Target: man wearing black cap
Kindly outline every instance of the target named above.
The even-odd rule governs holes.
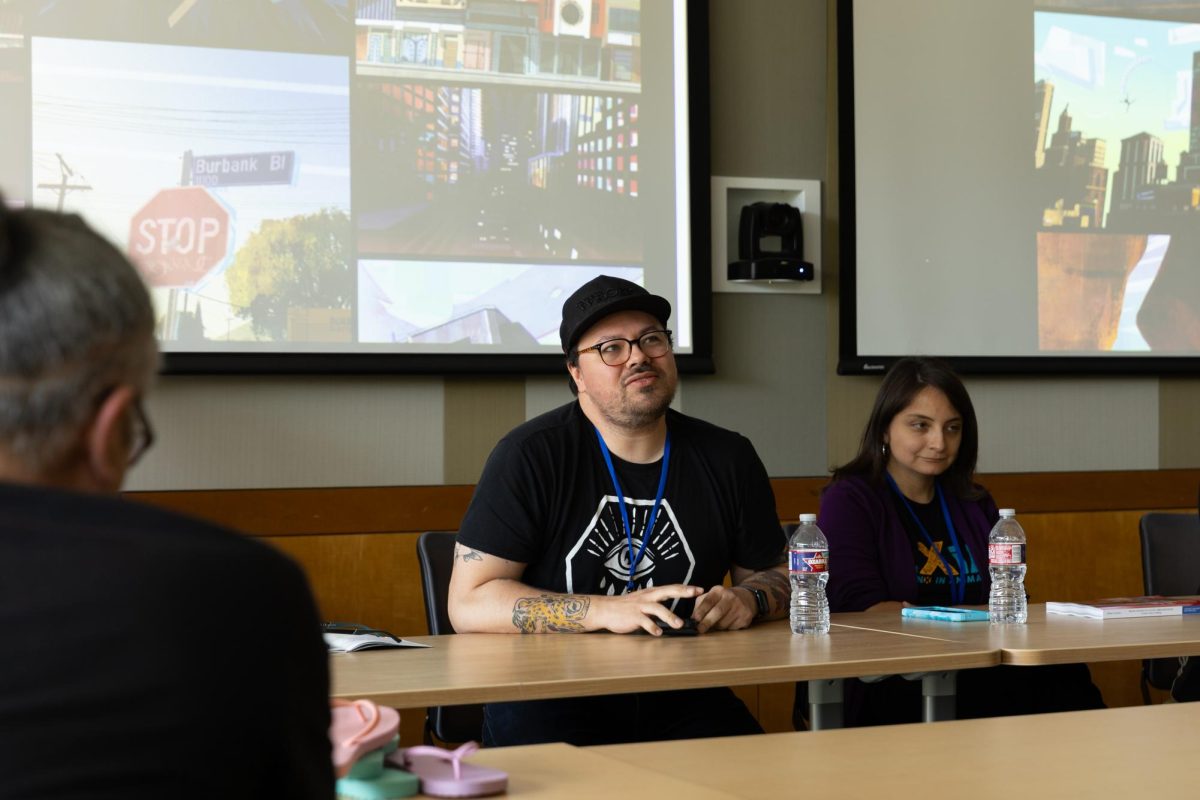
[[[644,632],[654,635],[693,626],[700,632],[748,627],[756,619],[783,616],[788,600],[785,545],[766,471],[747,438],[669,409],[678,382],[668,322],[671,304],[629,281],[601,275],[578,289],[564,304],[560,336],[576,401],[534,419],[508,433],[491,454],[459,532],[449,596],[449,615],[458,632]],[[486,744],[519,744],[550,741],[591,744],[762,732],[756,721],[728,688],[494,704],[486,706],[483,737]],[[722,585],[728,572],[733,588]]]

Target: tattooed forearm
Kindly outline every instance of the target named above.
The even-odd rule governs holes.
[[[754,574],[741,583],[740,586],[759,588],[765,590],[770,600],[770,610],[772,616],[787,608],[790,601],[790,584],[787,576],[775,570],[766,570]]]
[[[580,632],[584,630],[583,621],[587,614],[591,600],[585,596],[544,594],[539,596],[518,599],[514,606],[512,620],[515,627],[523,633],[562,632]]]
[[[483,559],[479,553],[471,549],[459,546],[456,543],[452,560],[456,560],[460,559],[464,562],[471,561],[482,561]]]

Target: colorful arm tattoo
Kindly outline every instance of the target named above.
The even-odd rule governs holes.
[[[584,631],[583,621],[587,614],[591,600],[585,596],[545,594],[539,596],[518,599],[514,607],[512,619],[514,626],[524,633],[559,632],[579,632]]]

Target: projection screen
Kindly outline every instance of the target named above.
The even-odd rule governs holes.
[[[1200,365],[1200,54],[1200,3],[1126,0],[905,0],[846,0],[839,5],[839,61],[843,219],[840,372],[881,372],[894,357],[911,354],[941,354],[970,371],[1193,371]]]
[[[707,106],[688,102],[701,71],[688,55],[706,56],[704,3],[668,0],[0,0],[0,188],[9,204],[77,212],[129,254],[151,287],[168,371],[537,371],[561,369],[558,327],[564,297],[599,273],[623,276],[671,299],[675,342],[685,368],[704,369],[710,353],[706,272],[691,265],[707,263],[707,202],[696,215],[704,230],[693,231],[693,186],[707,187]]]

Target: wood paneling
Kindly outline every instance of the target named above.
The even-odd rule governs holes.
[[[1019,514],[1018,518],[1027,534],[1029,567],[1025,586],[1033,602],[1062,601],[1084,601],[1105,597],[1141,594],[1142,589],[1140,548],[1138,534],[1138,522],[1144,511],[1106,511],[1039,514]]]
[[[417,533],[381,533],[350,535],[277,536],[261,538],[292,556],[305,568],[324,619],[365,623],[382,628],[400,636],[415,636],[429,634],[424,615],[424,604],[416,552]]]
[[[1018,515],[1031,512],[1108,511],[1152,509],[1175,509],[1196,508],[1200,471],[1195,469],[1147,470],[984,474],[978,477],[979,482],[987,487],[1000,506],[1016,508]]]
[[[127,497],[211,520],[256,535],[350,534],[397,531],[456,530],[473,493],[472,485],[345,488],[132,492]],[[1009,473],[978,476],[978,480],[990,490],[1000,505],[1015,507],[1020,515],[1036,512],[1099,511],[1195,508],[1200,469],[1071,473]],[[772,478],[780,519],[791,520],[803,512],[816,512],[827,478]]]
[[[1019,514],[1019,519],[1027,534],[1029,568],[1025,586],[1033,602],[1060,601],[1086,601],[1104,597],[1136,595],[1142,593],[1141,563],[1138,522],[1142,514],[1154,509],[1133,511],[1106,511]],[[1090,664],[1094,681],[1111,707],[1141,704],[1139,685],[1140,661]]]

